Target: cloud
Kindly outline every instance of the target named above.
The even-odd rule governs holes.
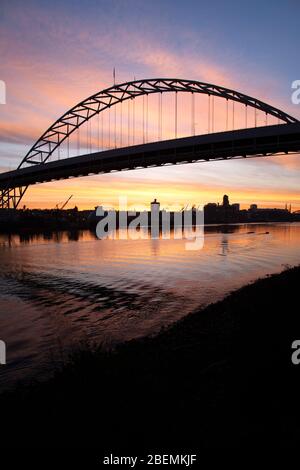
[[[51,21],[49,17],[50,11],[42,4],[28,4],[25,10],[20,2],[15,2],[15,8],[8,8],[0,32],[0,48],[3,76],[7,84],[7,105],[1,108],[0,137],[2,142],[0,164],[2,168],[18,163],[33,143],[61,114],[81,100],[112,83],[112,70],[116,65],[118,81],[157,76],[171,76],[196,79],[229,87],[271,102],[284,109],[288,105],[279,98],[277,80],[258,71],[254,78],[247,73],[242,73],[239,64],[233,67],[226,56],[227,63],[215,60],[215,55],[207,52],[207,38],[191,30],[174,31],[167,23],[162,28],[143,19],[135,25],[126,15],[121,22],[122,2],[115,6],[119,17],[104,9],[94,18],[75,4],[72,11],[63,6],[59,10],[51,9]],[[299,169],[298,160],[292,156],[261,162],[257,160],[242,167],[226,161],[226,167],[208,165],[200,170],[195,166],[186,166],[165,171],[161,170],[128,173],[115,180],[107,175],[98,179],[107,199],[118,193],[118,186],[132,194],[136,200],[152,198],[151,188],[171,201],[173,197],[187,196],[194,200],[198,193],[213,199],[230,185],[233,194],[240,198],[249,191],[249,200],[254,196],[267,198],[262,186],[267,186],[272,198],[276,197],[275,185],[282,199],[283,193],[296,199],[295,180],[289,172]],[[40,186],[30,189],[28,203],[53,204],[57,196],[63,196],[65,190],[69,191],[69,182]],[[191,96],[178,96],[179,135],[186,135],[191,132]],[[196,133],[208,132],[208,103],[206,95],[195,97]],[[174,98],[163,95],[164,109],[163,118],[165,139],[174,137]],[[97,185],[92,189],[80,178],[74,185],[80,204],[84,205],[97,200]],[[148,118],[149,138],[157,139],[158,129],[157,96],[149,98]],[[226,101],[215,99],[214,131],[223,130],[226,119]],[[144,139],[142,105],[140,99],[135,106],[135,122],[139,124],[139,130],[135,132],[135,144]],[[245,127],[244,109],[235,104],[235,127]],[[114,140],[108,137],[108,120],[104,124],[104,146],[114,145]],[[97,147],[98,140],[95,122],[92,141],[93,150]],[[128,127],[128,119],[123,114],[123,144]],[[81,128],[81,146],[86,146],[85,140],[86,130]],[[253,125],[254,117],[253,110],[249,110],[248,125]],[[228,120],[232,126],[233,109],[230,104]],[[284,178],[279,177],[282,167],[287,171]],[[71,150],[76,151],[76,139],[72,140]],[[117,116],[120,135],[120,111]],[[260,116],[260,125],[264,125],[264,116]],[[113,180],[116,185],[113,190],[109,185]],[[205,175],[207,183],[201,180],[201,175]],[[184,38],[184,46],[179,42],[180,37]],[[289,180],[292,187],[291,194],[288,188]],[[266,173],[259,175],[258,168]],[[66,156],[65,146],[61,153]]]

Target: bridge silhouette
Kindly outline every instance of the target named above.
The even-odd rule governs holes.
[[[128,82],[110,87],[95,94],[75,106],[58,119],[33,145],[16,170],[0,174],[0,208],[17,208],[28,187],[33,184],[89,175],[169,165],[241,158],[259,157],[300,152],[300,122],[283,111],[250,96],[219,86],[196,81],[176,79],[148,79]],[[191,97],[191,135],[183,137],[178,135],[178,93],[189,93]],[[174,138],[162,139],[162,93],[174,93]],[[207,134],[195,135],[195,94],[208,96],[207,111],[208,123]],[[156,141],[148,142],[148,96],[156,93],[159,97],[158,108],[158,135]],[[214,132],[214,97],[224,99],[226,103],[226,131]],[[103,144],[103,115],[105,111],[109,113],[108,129],[109,141],[111,135],[110,108],[115,109],[114,120],[114,148],[107,150]],[[135,115],[134,100],[142,96],[142,143],[135,144]],[[234,129],[234,106],[236,102],[245,108],[245,128]],[[91,119],[98,115],[98,151],[92,151],[92,140]],[[128,115],[126,122],[121,108],[119,131],[117,129],[116,106],[128,101]],[[85,125],[87,130],[85,152],[80,155],[80,128]],[[70,139],[77,132],[77,155],[70,157]],[[257,127],[257,112],[265,114],[265,125]],[[248,108],[254,108],[253,126],[249,128]],[[229,112],[228,102],[232,102],[231,120],[233,129],[228,130]],[[60,158],[60,149],[67,144],[67,158]],[[268,125],[268,115],[277,120],[277,125]],[[127,143],[123,136],[124,121],[127,125]],[[99,116],[101,116],[101,128],[102,143],[100,147],[100,125]],[[119,133],[119,146],[116,144]]]

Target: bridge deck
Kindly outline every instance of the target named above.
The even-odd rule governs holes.
[[[170,165],[194,162],[268,155],[281,153],[300,152],[300,123],[293,123],[224,132],[195,136],[139,145],[94,153],[55,161],[39,165],[35,165],[0,174],[0,190],[19,187],[56,180],[102,173],[165,165]]]

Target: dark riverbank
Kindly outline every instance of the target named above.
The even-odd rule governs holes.
[[[100,220],[107,215],[106,211],[102,217],[97,216],[95,210],[80,210],[76,207],[72,209],[48,209],[43,210],[35,209],[18,210],[10,209],[0,209],[0,233],[13,234],[31,234],[65,230],[73,231],[80,230],[91,230],[95,233],[96,227]],[[222,224],[226,225],[235,224],[258,223],[295,222],[300,220],[299,214],[290,212],[283,209],[275,209],[255,211],[245,210],[229,215],[221,211],[218,216],[211,214],[209,210],[204,210],[204,224]],[[157,222],[160,228],[166,227],[168,216],[170,228],[178,227],[183,225],[182,212],[165,212],[165,219],[163,223],[163,213],[160,211],[157,216]],[[127,214],[126,218],[126,222],[122,221],[122,226],[128,226],[142,213],[138,212],[134,215]],[[194,207],[191,219],[191,225],[195,226],[200,223],[201,216],[196,217],[196,210]],[[143,224],[151,228],[151,212],[148,212],[143,219]],[[120,213],[116,211],[115,228],[119,228],[120,222]]]
[[[291,364],[292,341],[300,338],[300,319],[298,301],[298,289],[300,278],[300,268],[295,268],[259,281],[231,294],[226,299],[188,317],[156,337],[131,342],[119,347],[117,352],[81,351],[52,379],[45,383],[5,394],[0,397],[1,423],[6,432],[1,441],[12,446],[61,448],[74,447],[95,447],[109,451],[122,447],[138,453],[141,448],[190,448],[198,451],[202,448],[261,446],[297,447],[300,439],[300,409],[298,397],[300,366]]]

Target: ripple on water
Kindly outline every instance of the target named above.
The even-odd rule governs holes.
[[[7,342],[9,364],[0,370],[0,379],[3,385],[8,385],[18,378],[29,377],[40,371],[51,370],[64,354],[82,341],[91,340],[108,344],[154,333],[197,308],[222,298],[226,293],[262,276],[282,270],[285,265],[295,265],[300,263],[300,224],[255,224],[235,226],[230,233],[222,233],[219,226],[208,228],[203,249],[198,251],[185,251],[185,240],[145,240],[131,241],[97,240],[89,233],[81,232],[78,241],[70,241],[66,234],[47,240],[37,236],[23,244],[17,237],[10,239],[10,245],[2,234],[0,242],[1,269],[0,276],[0,324],[1,338]]]

